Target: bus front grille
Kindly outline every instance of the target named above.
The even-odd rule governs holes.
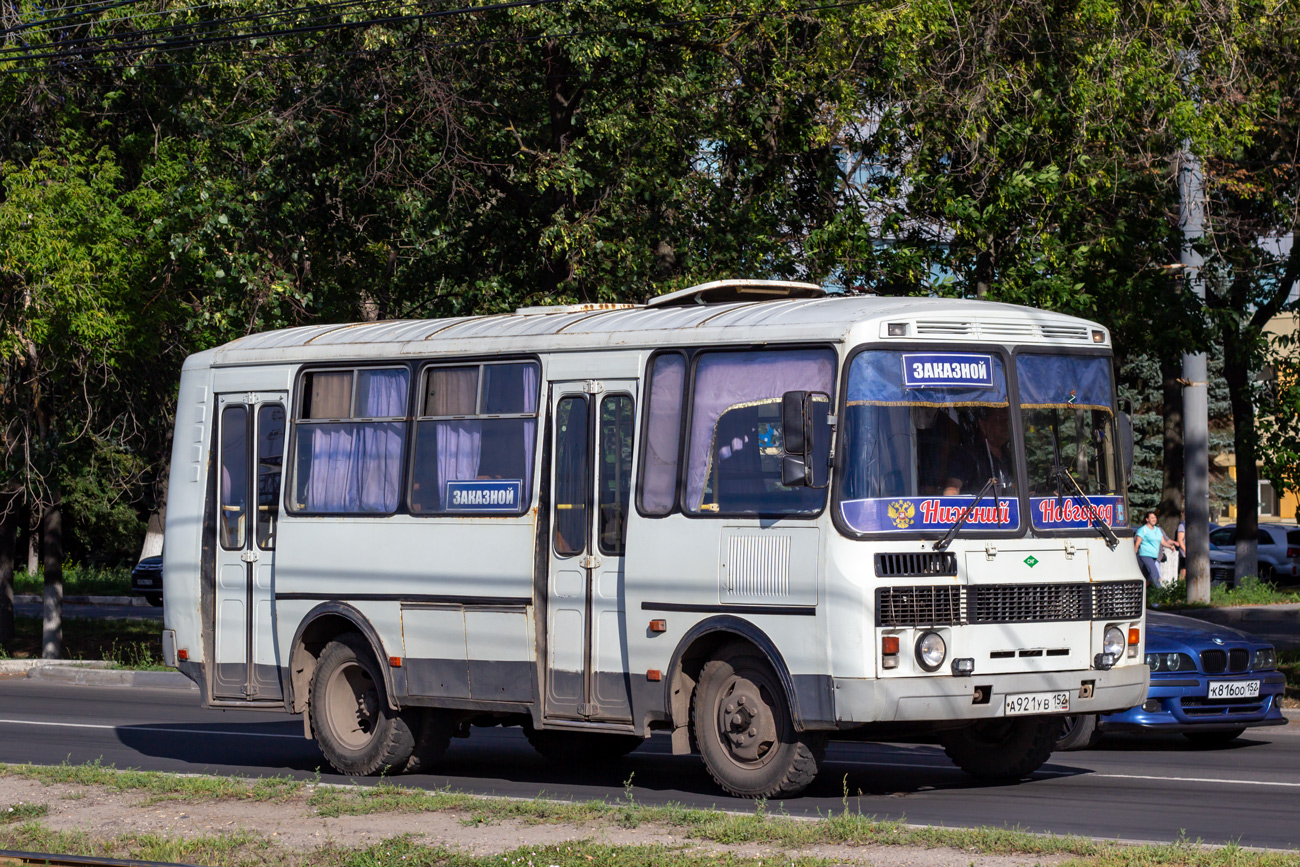
[[[972,600],[969,606],[972,623],[1015,623],[1086,620],[1090,614],[1089,584],[1017,584],[1013,585],[978,585],[970,588]]]
[[[1092,619],[1131,619],[1136,618],[1142,614],[1144,582],[1139,580],[1133,581],[1104,582],[1092,584]]]
[[[876,615],[877,627],[900,627],[946,625],[957,625],[965,622],[964,595],[962,588],[950,586],[896,586],[878,588],[876,598]]]

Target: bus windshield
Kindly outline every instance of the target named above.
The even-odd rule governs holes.
[[[845,458],[839,508],[843,522],[858,533],[948,529],[987,484],[989,492],[968,514],[964,526],[968,530],[1016,530],[1019,526],[1017,477],[1006,372],[1001,357],[994,353],[869,350],[857,354],[850,366],[845,417],[840,429]]]
[[[1017,385],[1025,439],[1032,524],[1037,529],[1075,529],[1089,526],[1092,516],[1112,526],[1126,526],[1125,503],[1115,432],[1115,413],[1109,357],[1020,353],[1016,358]]]

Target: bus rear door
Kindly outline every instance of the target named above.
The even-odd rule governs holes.
[[[544,714],[549,718],[617,723],[631,722],[624,584],[624,544],[630,496],[636,399],[635,379],[552,383],[553,453],[551,487],[551,530],[547,602],[547,671]]]
[[[282,697],[273,621],[275,536],[278,520],[286,427],[285,392],[219,394],[218,498],[213,685],[213,697],[221,700],[276,701]]]

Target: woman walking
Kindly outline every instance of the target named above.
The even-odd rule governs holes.
[[[1157,588],[1161,587],[1159,557],[1162,547],[1177,550],[1177,546],[1167,538],[1163,531],[1158,525],[1158,517],[1156,511],[1149,511],[1146,515],[1145,523],[1135,532],[1135,550],[1151,587]]]

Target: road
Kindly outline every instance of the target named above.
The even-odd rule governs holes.
[[[1237,841],[1250,847],[1295,848],[1300,842],[1300,725],[1247,732],[1232,748],[1210,752],[1190,750],[1181,737],[1110,737],[1098,750],[1059,754],[1030,780],[1012,785],[980,785],[953,767],[939,748],[925,745],[836,744],[831,746],[822,774],[804,796],[767,807],[799,816],[829,813],[847,809],[882,818],[953,827],[998,826],[1126,840],[1171,841],[1183,836],[1218,843]],[[117,767],[192,773],[309,777],[326,767],[314,743],[301,738],[301,719],[280,714],[200,709],[196,692],[59,685],[8,677],[0,680],[0,762],[51,764],[99,760]],[[467,792],[532,798],[540,794],[565,799],[622,799],[629,777],[638,803],[750,808],[719,794],[695,757],[671,757],[666,738],[657,737],[608,768],[565,769],[549,764],[533,752],[517,729],[477,728],[469,739],[455,740],[437,774],[403,776],[401,781],[427,788],[448,786]],[[323,780],[347,779],[323,772]]]

